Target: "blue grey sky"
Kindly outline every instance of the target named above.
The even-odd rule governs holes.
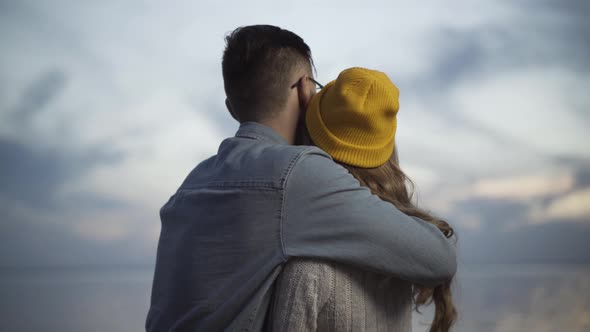
[[[590,262],[590,145],[590,46],[588,42],[590,5],[583,1],[425,1],[421,2],[385,1],[348,2],[214,1],[111,1],[92,2],[52,1],[0,1],[0,194],[0,265],[141,264],[153,262],[160,227],[158,211],[189,171],[200,161],[213,154],[223,138],[233,135],[238,126],[225,109],[220,63],[225,35],[241,24],[274,24],[299,34],[312,48],[319,82],[328,82],[347,67],[360,66],[385,71],[401,91],[397,141],[402,167],[416,183],[418,204],[447,219],[458,230],[461,261]]]

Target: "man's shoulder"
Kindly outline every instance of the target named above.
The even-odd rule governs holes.
[[[280,167],[277,168],[283,170],[283,179],[286,179],[292,172],[301,173],[313,173],[320,174],[327,171],[332,173],[335,168],[341,168],[341,166],[334,162],[331,156],[321,149],[315,146],[296,145],[279,145],[266,149],[261,155],[261,160],[265,160]]]
[[[267,176],[271,176],[275,178],[279,178],[283,181],[287,180],[294,169],[308,169],[313,168],[319,163],[327,162],[336,166],[330,155],[317,147],[313,146],[295,145],[259,144],[256,147],[248,149],[241,154],[242,166],[245,171],[251,174],[257,174],[262,177]]]
[[[314,146],[300,146],[281,144],[269,144],[263,141],[238,138],[229,138],[222,143],[217,154],[201,162],[191,173],[184,182],[183,187],[192,186],[199,186],[222,183],[228,185],[232,183],[249,184],[253,185],[257,183],[272,183],[277,187],[283,187],[284,182],[294,168],[313,168],[318,159],[334,163],[326,152]]]
[[[326,152],[314,146],[309,146],[297,159],[290,171],[286,185],[288,190],[298,192],[298,196],[309,191],[320,191],[331,188],[337,191],[340,188],[355,188],[359,186],[358,181],[350,174],[348,170],[338,163]]]
[[[292,167],[307,167],[308,161],[321,160],[333,162],[332,157],[327,153],[316,146],[296,145],[276,145],[264,150],[265,157],[271,160],[275,160],[284,159]]]

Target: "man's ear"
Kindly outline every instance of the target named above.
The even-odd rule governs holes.
[[[240,122],[240,121],[235,112],[234,112],[230,102],[228,98],[227,99],[226,97],[225,102],[226,107],[232,116],[236,121]]]
[[[301,109],[306,110],[313,96],[312,92],[306,89],[305,88],[304,79],[302,79],[298,81],[297,85],[297,89],[299,104]]]

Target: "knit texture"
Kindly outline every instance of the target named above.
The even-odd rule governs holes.
[[[401,280],[365,271],[336,263],[296,258],[288,262],[277,281],[271,315],[271,331],[325,331],[329,332],[354,331],[382,331],[411,332],[412,311],[411,284]]]
[[[311,100],[306,113],[306,125],[314,144],[330,154],[335,160],[358,167],[369,168],[380,166],[390,158],[394,148],[394,141],[397,125],[396,115],[399,109],[399,90],[384,73],[363,68],[350,68],[340,73],[336,80],[329,83],[317,94]]]

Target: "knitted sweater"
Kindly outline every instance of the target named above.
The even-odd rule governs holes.
[[[382,331],[411,332],[412,308],[412,286],[408,282],[336,263],[297,258],[289,261],[277,281],[269,326],[272,331]]]

